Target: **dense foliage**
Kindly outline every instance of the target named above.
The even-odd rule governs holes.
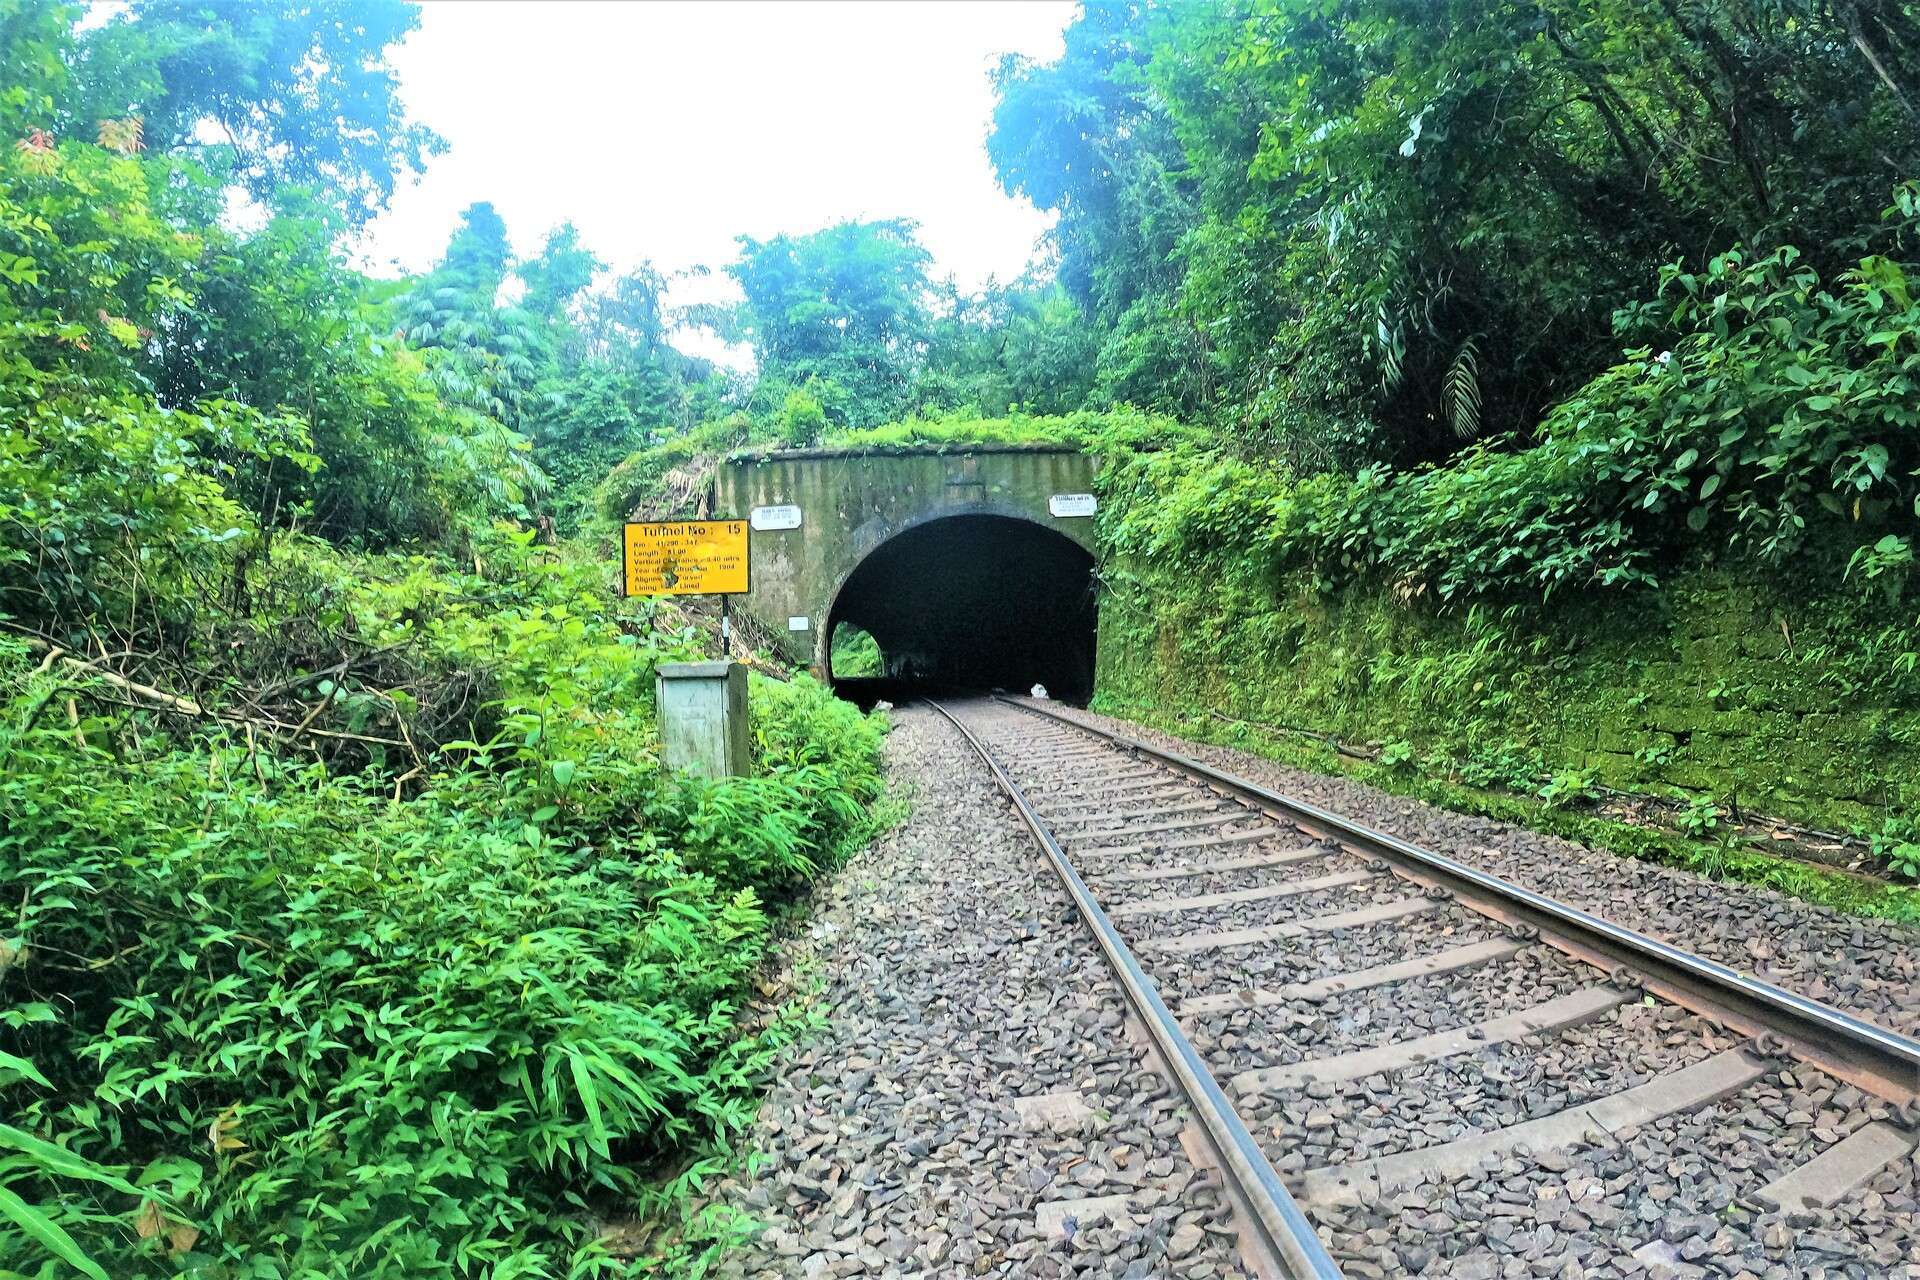
[[[1638,349],[1554,408],[1538,429],[1539,443],[1516,451],[1501,440],[1478,445],[1443,466],[1396,473],[1377,467],[1296,482],[1283,469],[1218,452],[1145,458],[1109,474],[1109,485],[1128,507],[1110,526],[1115,549],[1127,554],[1177,558],[1226,545],[1269,548],[1277,564],[1302,564],[1327,583],[1375,574],[1407,596],[1539,598],[1565,586],[1655,584],[1666,567],[1713,547],[1773,569],[1837,540],[1853,554],[1845,572],[1897,589],[1913,562],[1910,534],[1920,463],[1911,435],[1920,418],[1920,315],[1902,263],[1870,256],[1828,282],[1792,248],[1752,260],[1729,252],[1698,274],[1668,269],[1658,298],[1623,316],[1623,324],[1671,336],[1671,350]],[[1903,188],[1897,220],[1906,225],[1920,204]]]
[[[1919,159],[1920,24],[1902,0],[1670,0],[1656,4],[1521,0],[1406,3],[1401,0],[1239,0],[1223,8],[1136,0],[1090,0],[1056,63],[1006,62],[990,149],[1005,185],[1056,211],[1060,277],[1102,334],[1096,381],[1103,395],[1187,414],[1217,413],[1241,423],[1296,465],[1433,460],[1478,433],[1522,431],[1617,357],[1608,319],[1672,260],[1691,272],[1740,243],[1757,255],[1793,243],[1827,274],[1856,258],[1878,235],[1877,212]]]
[[[505,545],[486,550],[499,567],[482,579],[426,562],[310,559],[306,572],[355,576],[334,584],[344,614],[370,643],[428,667],[411,685],[425,693],[457,673],[482,674],[493,696],[472,706],[474,738],[431,745],[406,689],[342,685],[313,692],[363,709],[325,722],[401,734],[385,766],[349,770],[268,745],[273,730],[252,718],[206,733],[123,712],[118,687],[55,671],[17,644],[4,646],[0,880],[22,908],[9,935],[3,1024],[18,1072],[6,1092],[14,1122],[124,1173],[141,1191],[69,1188],[16,1168],[12,1184],[52,1222],[119,1274],[559,1274],[588,1265],[598,1217],[626,1215],[671,1162],[725,1142],[753,1111],[752,1088],[779,1035],[741,1035],[743,1001],[769,932],[764,901],[789,892],[832,859],[876,793],[874,728],[813,684],[757,686],[758,776],[719,784],[673,783],[654,767],[649,688],[655,659],[686,654],[684,643],[606,617],[604,571]],[[32,1239],[0,1233],[0,1266],[32,1272],[43,1252]],[[45,707],[65,698],[85,708],[73,724]]]
[[[435,273],[393,287],[345,266],[342,234],[379,204],[427,141],[397,116],[383,50],[415,17],[401,4],[133,5],[80,32],[75,9],[0,3],[0,595],[0,886],[12,905],[0,953],[0,1273],[38,1276],[563,1275],[602,1268],[598,1232],[695,1180],[753,1109],[751,1090],[783,1028],[746,1009],[774,909],[855,839],[877,789],[877,725],[807,681],[755,688],[756,773],[716,784],[674,779],[658,769],[650,690],[657,661],[696,654],[702,639],[638,604],[615,605],[603,551],[551,540],[545,518],[613,456],[698,417],[707,371],[667,347],[658,278],[639,272],[583,298],[595,264],[563,227],[531,261],[512,263],[496,221],[476,205]],[[222,215],[242,188],[261,203],[246,227]],[[502,302],[509,270],[525,292]]]
[[[564,532],[576,527],[587,494],[608,468],[638,447],[684,430],[718,409],[729,390],[725,380],[709,363],[683,355],[666,340],[675,316],[663,300],[670,281],[648,265],[611,279],[569,224],[553,229],[536,256],[516,262],[504,223],[489,203],[468,207],[439,264],[397,297],[392,308],[409,343],[421,349],[437,391],[445,402],[491,418],[528,442],[539,480],[554,487],[540,507],[553,513]],[[507,301],[509,280],[519,287],[518,301]]]

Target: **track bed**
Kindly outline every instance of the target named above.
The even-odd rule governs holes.
[[[1002,703],[972,702],[948,708],[987,748],[1095,899],[1345,1275],[1882,1277],[1920,1266],[1913,1128],[1899,1087],[1868,1092],[1807,1061],[1803,1021],[1755,1038],[1745,1016],[1709,1017],[1653,993],[1633,969],[1610,972],[1546,944],[1536,928],[1451,893],[1358,845],[1071,725]]]

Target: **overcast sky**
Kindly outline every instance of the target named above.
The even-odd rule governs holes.
[[[917,220],[938,275],[953,274],[965,288],[1019,275],[1051,218],[1000,191],[983,150],[993,100],[987,73],[1003,52],[1054,59],[1075,6],[1071,2],[767,3],[449,3],[426,3],[420,28],[392,56],[411,117],[441,132],[450,146],[416,186],[401,190],[362,244],[364,265],[379,274],[426,269],[439,256],[462,208],[479,199],[495,202],[520,252],[535,251],[550,227],[571,219],[595,253],[617,268],[647,259],[669,272],[702,263],[717,270],[734,258],[734,235],[810,231],[843,219],[905,216]],[[729,281],[678,290],[676,302],[730,296]],[[712,344],[695,339],[682,345],[713,355]]]

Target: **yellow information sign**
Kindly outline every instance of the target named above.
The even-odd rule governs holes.
[[[743,520],[707,520],[703,521],[629,522],[624,527],[624,595],[635,596],[745,593],[749,590],[748,523]]]

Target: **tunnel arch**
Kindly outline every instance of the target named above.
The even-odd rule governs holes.
[[[932,514],[878,539],[837,582],[821,637],[820,667],[843,693],[855,684],[832,669],[831,637],[843,622],[867,631],[880,647],[888,696],[920,688],[1025,691],[1038,682],[1054,697],[1082,702],[1092,695],[1096,615],[1093,556],[1079,542],[1056,529],[1021,515],[983,509]]]

